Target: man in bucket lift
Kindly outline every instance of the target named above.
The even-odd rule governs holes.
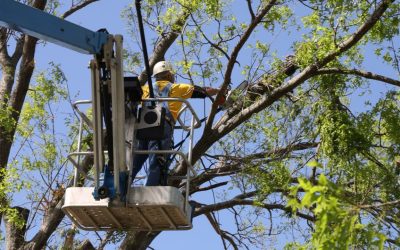
[[[179,83],[175,83],[174,69],[171,63],[166,61],[161,61],[156,63],[153,69],[153,76],[156,81],[153,85],[153,88],[155,97],[171,97],[188,99],[189,98],[204,98],[218,94],[219,89],[208,87],[200,87],[195,85]],[[147,158],[149,158],[149,171],[146,186],[151,186],[166,185],[166,172],[171,162],[168,160],[171,155],[151,154],[140,154],[134,156],[133,163],[132,180],[134,180],[137,174],[141,169]],[[166,109],[166,121],[164,124],[164,131],[165,139],[159,140],[138,140],[137,150],[170,150],[173,146],[173,129],[182,105],[182,102],[168,102]],[[149,89],[147,84],[142,87],[142,99],[149,98]],[[225,100],[223,97],[222,100],[218,100],[218,103],[222,104]],[[164,178],[160,178],[162,174]]]

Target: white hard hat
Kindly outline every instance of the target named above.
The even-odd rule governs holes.
[[[154,76],[160,73],[168,71],[172,73],[174,73],[174,69],[171,63],[166,61],[161,61],[157,63],[156,63],[153,69],[153,76]]]

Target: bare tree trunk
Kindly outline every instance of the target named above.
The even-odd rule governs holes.
[[[36,46],[38,39],[30,36],[25,35],[22,50],[22,57],[16,84],[15,88],[12,90],[10,98],[8,102],[8,105],[13,111],[12,119],[13,117],[15,124],[12,130],[4,134],[0,134],[0,142],[2,146],[2,150],[0,152],[0,168],[5,168],[7,163],[14,135],[16,130],[16,125],[19,118],[20,114],[29,86],[35,65],[34,62],[34,58]],[[36,0],[33,5],[33,7],[43,10],[46,5],[47,0]],[[14,71],[15,73],[15,66]]]
[[[75,236],[76,234],[76,230],[73,229],[75,228],[72,228],[68,230],[66,234],[64,243],[63,245],[63,249],[67,250],[72,249],[73,249],[73,245]]]
[[[25,245],[23,249],[38,250],[42,249],[46,244],[49,238],[54,232],[64,217],[66,215],[62,212],[61,208],[63,204],[64,200],[62,200],[53,208],[49,208],[46,212],[49,216],[45,216],[40,229],[38,233]]]
[[[16,209],[19,216],[20,216],[24,223],[24,224],[21,228],[21,225],[15,225],[17,224],[10,220],[12,219],[5,216],[4,217],[6,232],[6,249],[8,250],[20,249],[24,244],[25,243],[24,238],[26,230],[26,223],[28,219],[29,214],[29,210],[21,207],[16,207],[13,209]]]
[[[95,250],[95,248],[89,240],[85,240],[77,249],[78,250]]]
[[[5,168],[7,163],[13,141],[12,139],[15,135],[16,127],[28,89],[35,65],[34,64],[34,57],[37,41],[38,39],[29,36],[25,36],[25,41],[23,49],[23,54],[19,72],[15,89],[12,92],[10,98],[8,106],[12,108],[12,117],[15,122],[14,126],[10,131],[6,131],[3,135],[0,136],[0,142],[2,146],[2,150],[0,152],[0,168]]]
[[[160,232],[148,232],[143,231],[139,232],[129,232],[120,246],[120,250],[146,250],[153,240],[158,236]]]

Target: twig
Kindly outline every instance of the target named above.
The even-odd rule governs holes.
[[[365,71],[357,69],[351,69],[331,68],[322,68],[324,69],[319,69],[316,73],[317,75],[322,74],[340,74],[355,75],[360,76],[365,78],[379,81],[387,83],[395,86],[400,87],[400,81],[395,79],[391,78],[381,75],[373,73],[374,72]]]
[[[371,208],[375,208],[387,206],[391,206],[395,205],[400,204],[400,200],[397,200],[393,201],[379,204],[363,205],[357,205],[358,208],[366,209]]]
[[[61,18],[65,19],[66,18],[79,10],[94,2],[98,1],[100,0],[86,0],[80,3],[81,4],[74,5],[67,11],[63,14],[62,13]]]
[[[232,246],[235,250],[238,250],[238,248],[236,244],[233,239],[226,234],[225,231],[221,230],[221,229],[216,221],[211,214],[212,213],[206,213],[206,216],[212,226],[218,235],[220,235],[225,249],[227,249],[224,239],[228,240]]]

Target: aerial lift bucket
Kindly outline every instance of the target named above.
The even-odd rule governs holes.
[[[123,86],[127,84],[122,75],[122,70],[119,65],[122,65],[122,37],[116,36],[113,45],[108,48],[115,48],[115,55],[104,59],[116,67],[111,67],[111,82],[112,111],[113,156],[114,161],[110,188],[106,198],[99,196],[98,191],[105,185],[101,185],[101,174],[108,152],[103,144],[103,123],[100,104],[100,92],[98,88],[100,81],[98,63],[95,59],[91,61],[92,80],[92,101],[77,101],[73,106],[81,118],[80,129],[78,139],[78,152],[71,153],[68,157],[75,167],[74,186],[66,189],[64,204],[62,210],[78,227],[84,230],[102,230],[106,231],[119,230],[155,231],[168,230],[187,230],[192,228],[191,217],[192,210],[188,202],[190,179],[195,173],[191,165],[194,129],[200,127],[201,122],[188,101],[182,98],[150,98],[145,101],[163,102],[176,101],[185,103],[183,110],[189,110],[192,115],[191,125],[187,126],[182,120],[178,119],[181,128],[190,132],[190,137],[188,148],[188,157],[180,151],[168,150],[158,150],[154,151],[134,149],[135,120],[134,116],[125,116],[125,95]],[[125,174],[130,172],[127,162],[126,155],[127,140],[126,136],[131,139],[129,151],[134,154],[177,154],[188,167],[186,175],[179,178],[185,181],[184,191],[185,195],[178,188],[169,186],[136,187],[130,187],[131,179],[122,184],[121,173]],[[81,146],[82,129],[85,122],[93,130],[94,150],[90,152],[80,152]],[[81,167],[79,158],[84,155],[92,155],[94,159],[94,178],[89,177]],[[94,187],[78,187],[79,173],[83,173],[86,179],[94,181]],[[92,119],[88,118],[77,106],[88,103],[92,104]],[[125,133],[126,129],[131,133]]]

